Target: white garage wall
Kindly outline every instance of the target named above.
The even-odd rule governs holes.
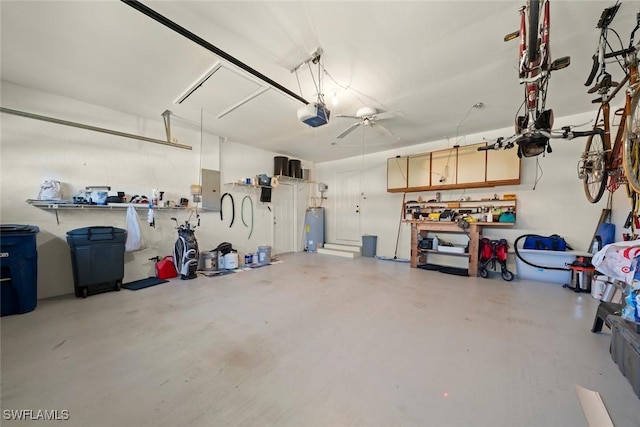
[[[144,194],[150,197],[153,187],[165,191],[165,200],[178,200],[182,197],[190,198],[190,185],[199,183],[200,168],[220,170],[222,182],[231,182],[262,173],[272,174],[274,153],[223,140],[216,136],[195,131],[181,128],[177,120],[172,121],[172,136],[182,143],[194,147],[191,151],[9,115],[2,114],[0,163],[1,169],[0,219],[3,224],[32,224],[41,227],[38,236],[38,298],[44,298],[73,292],[73,280],[69,250],[66,240],[66,232],[76,228],[105,224],[126,229],[126,210],[62,210],[58,211],[59,225],[54,211],[41,209],[27,204],[26,199],[36,198],[43,180],[56,179],[63,183],[64,198],[69,199],[89,185],[109,185],[115,191],[124,191],[127,195]],[[2,81],[2,106],[34,113],[160,139],[166,139],[163,120],[152,121]],[[220,212],[200,212],[201,224],[196,233],[201,250],[211,250],[224,241],[230,241],[241,254],[256,251],[259,245],[272,245],[272,217],[267,205],[259,202],[259,191],[224,184],[220,190],[232,192],[236,202],[236,220],[230,229],[231,210],[229,200],[225,200],[224,222],[220,220]],[[125,255],[125,282],[141,279],[154,274],[153,262],[148,259],[157,255],[163,256],[171,254],[176,235],[174,217],[182,222],[189,218],[190,210],[160,210],[155,212],[156,226],[151,228],[146,222],[147,210],[142,208],[138,211],[145,249]],[[254,208],[254,229],[251,239],[247,238],[250,230],[241,223],[240,204],[245,193],[252,197]],[[312,164],[305,161],[303,167],[310,168]],[[249,220],[249,208],[244,215]],[[306,200],[301,200],[302,207],[306,206]]]
[[[597,204],[590,204],[584,195],[582,183],[577,177],[577,162],[584,148],[585,138],[570,141],[552,140],[553,153],[539,157],[538,182],[536,186],[536,158],[522,159],[521,185],[479,189],[441,191],[443,200],[456,200],[468,196],[474,199],[507,193],[517,193],[518,209],[517,223],[511,229],[486,228],[484,235],[490,238],[507,238],[511,243],[520,235],[529,233],[544,234],[561,234],[576,250],[584,250],[588,248],[601,213],[606,206],[606,196]],[[330,187],[325,204],[327,208],[327,242],[336,242],[335,217],[337,174],[348,171],[358,171],[362,172],[361,234],[378,235],[377,254],[390,257],[395,255],[396,240],[401,213],[402,193],[386,193],[386,166],[388,158],[445,149],[450,146],[446,140],[336,161],[315,164],[317,180],[329,183]],[[623,231],[621,227],[629,211],[629,203],[623,188],[614,194],[613,207],[613,219],[617,226],[618,240]],[[410,226],[402,223],[400,230],[397,257],[410,258]],[[466,136],[467,144],[479,143],[484,139],[511,135],[514,129],[508,128],[480,134]],[[593,118],[593,113],[556,119],[555,127],[586,122]],[[426,200],[435,198],[435,192],[407,193],[407,200],[415,200],[420,196]]]

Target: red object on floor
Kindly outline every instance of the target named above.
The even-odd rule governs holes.
[[[159,279],[167,279],[177,277],[177,272],[174,265],[173,256],[166,256],[155,264],[156,272],[156,277]]]

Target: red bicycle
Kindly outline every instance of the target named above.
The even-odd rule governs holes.
[[[506,139],[501,138],[493,144],[479,150],[511,148],[518,144],[518,157],[530,157],[539,155],[546,151],[551,152],[548,135],[553,125],[553,113],[551,109],[546,109],[546,100],[550,75],[552,71],[563,69],[570,65],[570,56],[565,56],[551,62],[550,45],[550,7],[549,0],[528,0],[526,5],[520,8],[520,29],[505,36],[504,42],[519,38],[519,81],[525,87],[524,101],[518,111],[515,122],[515,135]],[[523,107],[525,111],[521,114]]]

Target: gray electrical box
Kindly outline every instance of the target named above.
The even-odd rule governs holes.
[[[220,172],[215,170],[201,169],[202,187],[202,208],[209,211],[220,211]]]

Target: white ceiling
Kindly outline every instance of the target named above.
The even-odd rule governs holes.
[[[119,1],[1,1],[1,79],[124,112],[159,120],[166,108],[174,112],[174,120],[199,125],[202,108],[205,129],[238,142],[308,160],[327,161],[375,151],[455,137],[457,126],[459,136],[510,126],[523,97],[516,73],[517,41],[503,43],[503,36],[517,29],[520,1],[300,1],[296,2],[246,1],[147,1],[143,3],[290,90],[313,102],[316,91],[306,66],[299,71],[300,89],[292,68],[306,60],[317,47],[323,48],[324,90],[332,116],[328,125],[313,129],[298,121],[296,111],[304,104],[271,88],[223,117],[216,116],[265,85],[206,50]],[[572,65],[552,76],[547,104],[559,117],[593,110],[584,85],[598,36],[595,26],[602,10],[614,1],[551,1],[551,38],[552,58],[571,55]],[[398,141],[364,126],[338,141],[335,137],[352,124],[352,119],[338,118],[335,114],[351,114],[364,105],[397,112],[395,117],[379,122],[398,136]],[[613,25],[627,44],[640,1],[624,1]],[[224,66],[180,106],[173,102],[219,60]],[[338,106],[330,105],[333,90],[341,87]],[[478,101],[485,103],[483,109],[470,109]]]

